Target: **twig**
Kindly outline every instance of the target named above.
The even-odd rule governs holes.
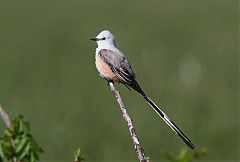
[[[0,116],[2,119],[6,127],[9,128],[11,127],[11,122],[9,116],[4,110],[0,104]],[[17,156],[13,156],[12,158],[13,162],[18,162],[17,158],[15,157]],[[14,141],[15,140],[11,139],[11,143],[14,149],[15,146]]]
[[[111,90],[115,96],[121,110],[124,118],[128,125],[129,131],[131,136],[135,151],[140,162],[149,162],[150,158],[145,156],[144,151],[144,150],[141,146],[139,140],[137,136],[136,129],[134,127],[132,120],[127,111],[124,105],[120,95],[119,91],[117,91],[117,90],[112,82],[109,82],[109,87],[110,85]]]
[[[3,121],[7,128],[11,127],[11,123],[10,119],[8,115],[3,109],[0,104],[0,115]]]

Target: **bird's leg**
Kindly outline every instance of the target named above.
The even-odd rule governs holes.
[[[110,86],[110,82],[111,83],[115,84],[114,83],[112,80],[106,79],[107,81],[107,85]]]
[[[110,87],[109,83],[110,85],[110,82],[114,84],[114,82],[108,78],[107,77],[103,77],[107,82],[108,87],[109,85]]]

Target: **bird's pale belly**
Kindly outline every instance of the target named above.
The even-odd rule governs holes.
[[[99,54],[96,54],[95,59],[96,67],[100,74],[107,79],[109,79],[113,81],[117,81],[117,79],[116,75],[111,69],[107,63],[101,58]]]

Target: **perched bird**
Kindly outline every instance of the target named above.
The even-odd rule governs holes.
[[[140,94],[163,120],[192,150],[195,147],[186,135],[179,129],[161,109],[150,99],[142,89],[136,80],[136,77],[134,72],[128,60],[124,54],[119,50],[116,47],[115,41],[115,37],[113,35],[110,31],[104,30],[97,35],[97,37],[90,39],[96,42],[98,46],[96,49],[95,59],[96,67],[99,72],[100,76],[107,80],[109,82],[118,82],[123,84],[128,87],[129,86]]]

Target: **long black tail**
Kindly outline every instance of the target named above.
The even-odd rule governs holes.
[[[149,99],[146,95],[137,82],[138,81],[135,81],[130,84],[130,85],[133,89],[140,93],[141,95],[155,111],[172,130],[184,141],[187,145],[188,146],[192,149],[196,148],[195,147],[189,139],[170,119],[150,98]]]

